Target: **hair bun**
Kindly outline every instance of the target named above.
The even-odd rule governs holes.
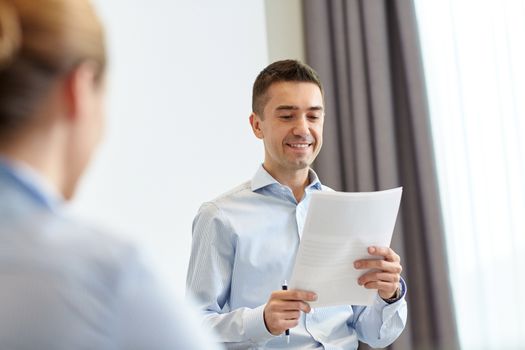
[[[0,0],[0,69],[9,64],[18,51],[21,45],[21,40],[22,38],[19,20],[16,10],[10,0]]]

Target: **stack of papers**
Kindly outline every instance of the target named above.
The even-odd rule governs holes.
[[[378,291],[364,288],[356,282],[367,270],[356,270],[353,264],[355,260],[381,258],[367,254],[368,246],[390,246],[393,231],[400,203],[402,187],[384,191],[352,193],[336,192],[313,192],[289,287],[293,289],[312,291],[318,294],[318,300],[309,304],[313,307],[321,307],[339,305],[371,305]]]

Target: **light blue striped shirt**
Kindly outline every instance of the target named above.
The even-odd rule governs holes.
[[[279,290],[283,281],[290,278],[312,191],[331,190],[322,185],[314,171],[310,170],[310,185],[306,187],[303,199],[298,204],[290,188],[279,183],[261,166],[252,180],[243,184],[214,200],[203,204],[194,220],[192,249],[187,278],[187,291],[195,296],[205,314],[204,319],[219,335],[229,349],[323,349],[357,349],[359,339],[375,347],[383,347],[393,342],[403,330],[406,322],[407,308],[405,299],[406,285],[402,280],[402,298],[389,305],[378,296],[372,306],[366,307],[348,305],[315,309],[313,313],[302,315],[298,326],[290,330],[290,345],[283,336],[273,336],[266,329],[263,318],[263,310],[272,291]]]
[[[0,157],[0,349],[11,350],[69,350],[73,349],[128,350],[217,349],[217,344],[211,341],[192,310],[165,292],[149,269],[145,267],[137,249],[131,245],[70,217],[66,212],[63,201],[58,193],[37,173],[21,163],[16,163]]]

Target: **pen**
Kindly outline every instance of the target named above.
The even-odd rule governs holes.
[[[290,340],[290,333],[289,329],[286,329],[285,333],[287,344],[289,344]],[[282,285],[282,290],[286,291],[287,289],[288,291],[288,287],[287,282],[285,279],[284,282]]]

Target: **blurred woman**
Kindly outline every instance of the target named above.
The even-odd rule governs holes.
[[[63,208],[73,196],[80,177],[101,137],[103,126],[103,107],[106,58],[102,28],[88,0],[0,0],[0,349],[215,349],[202,329],[196,326],[190,313],[180,304],[174,305],[142,263],[136,250],[131,246],[70,218]]]

